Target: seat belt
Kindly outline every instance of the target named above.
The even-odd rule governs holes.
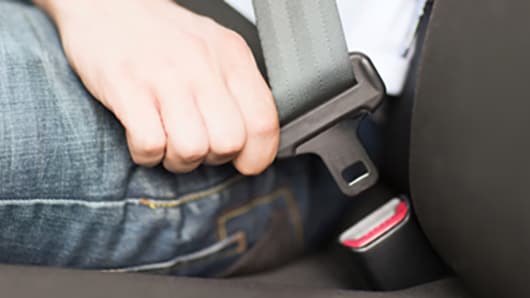
[[[281,126],[281,137],[278,157],[288,157],[308,153],[314,153],[320,156],[329,169],[340,188],[347,195],[354,196],[374,185],[378,179],[378,172],[359,140],[357,134],[358,125],[364,113],[374,110],[380,103],[385,93],[384,86],[371,62],[364,56],[360,54],[349,56],[340,18],[335,0],[253,0],[259,34],[264,54],[269,80],[279,113]]]

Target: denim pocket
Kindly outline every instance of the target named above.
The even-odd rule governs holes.
[[[215,220],[212,225],[211,233],[206,236],[207,241],[196,248],[190,253],[180,255],[161,262],[148,263],[136,266],[129,266],[105,271],[118,272],[142,272],[177,275],[198,276],[223,276],[232,274],[234,265],[241,259],[249,260],[254,254],[247,256],[249,251],[256,251],[255,246],[261,251],[268,248],[274,248],[276,253],[271,255],[275,260],[263,266],[258,265],[253,271],[258,271],[278,262],[293,254],[293,248],[299,253],[303,248],[303,230],[301,214],[293,194],[288,187],[281,187],[267,194],[246,200],[236,206],[230,203],[220,208]],[[165,210],[176,208],[189,207],[190,202],[178,207],[172,202],[163,202],[144,201],[143,203],[154,209]],[[229,201],[236,201],[239,194],[234,193]],[[282,238],[286,241],[276,241]],[[243,261],[246,265],[249,261]]]

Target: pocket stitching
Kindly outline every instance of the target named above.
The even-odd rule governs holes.
[[[164,208],[173,208],[181,206],[188,203],[209,197],[212,195],[219,193],[230,187],[241,180],[244,177],[241,175],[237,175],[230,178],[210,188],[205,190],[187,194],[180,197],[174,200],[156,200],[152,199],[142,198],[138,201],[139,204],[153,209]]]
[[[270,203],[281,198],[284,198],[295,232],[295,236],[300,243],[303,243],[304,239],[304,230],[302,220],[302,218],[299,207],[291,190],[287,187],[281,187],[266,195],[259,197],[251,198],[247,203],[240,207],[225,213],[218,218],[218,229],[217,233],[220,240],[226,239],[228,235],[226,224],[230,220],[249,212],[258,206]]]

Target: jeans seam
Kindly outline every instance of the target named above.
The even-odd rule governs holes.
[[[139,205],[151,208],[151,209],[162,208],[175,208],[194,201],[207,198],[214,194],[221,192],[238,182],[244,177],[240,175],[236,175],[224,181],[205,190],[184,194],[176,199],[167,201],[142,198],[127,198],[120,200],[91,201],[79,199],[4,199],[0,198],[0,207],[14,205],[14,206],[33,205],[41,204],[42,205],[78,205],[90,208],[108,208],[119,207],[127,205]]]

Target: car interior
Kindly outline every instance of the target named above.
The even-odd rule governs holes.
[[[316,297],[380,298],[497,297],[530,297],[530,257],[530,226],[528,190],[530,175],[530,124],[527,80],[530,76],[530,38],[528,34],[530,23],[530,2],[519,0],[487,0],[479,1],[435,0],[428,3],[417,33],[418,47],[403,94],[398,97],[387,97],[369,121],[374,123],[382,144],[371,155],[379,172],[379,179],[376,185],[351,199],[352,209],[341,218],[336,233],[330,235],[320,249],[294,259],[280,267],[260,273],[215,279],[188,278],[142,274],[126,274],[53,268],[0,266],[0,287],[5,297],[115,297],[120,298],[153,297]],[[180,0],[179,3],[198,13],[210,16],[220,23],[239,32],[251,47],[262,71],[266,68],[256,27],[221,0]]]

